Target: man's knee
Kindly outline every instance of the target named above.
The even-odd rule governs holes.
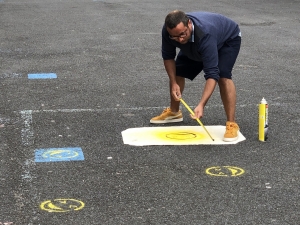
[[[230,78],[220,77],[218,81],[219,86],[221,84],[225,84],[230,81],[232,81]]]
[[[233,84],[233,80],[229,78],[220,78],[218,82],[219,87],[222,88],[231,87]]]

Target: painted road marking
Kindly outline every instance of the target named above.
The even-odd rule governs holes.
[[[74,199],[56,199],[52,200],[47,200],[43,202],[40,204],[40,208],[45,211],[51,212],[62,213],[72,211],[77,211],[82,209],[86,205],[82,201]]]
[[[241,168],[233,166],[214,166],[216,167],[211,167],[206,169],[206,174],[213,176],[233,177],[238,176],[239,176],[245,173],[245,171]]]
[[[0,78],[2,79],[11,78],[17,78],[22,77],[22,74],[16,73],[12,72],[14,73],[6,73],[0,74]],[[1,53],[1,48],[0,51]],[[0,1],[1,3],[1,0]],[[1,222],[0,224],[1,225]]]
[[[35,162],[48,162],[67,161],[79,161],[84,160],[84,156],[81,148],[79,147],[69,147],[65,148],[57,148],[39,149],[35,150]]]
[[[158,106],[156,107],[123,107],[125,108],[119,107],[102,108],[96,109],[88,108],[82,109],[76,108],[78,109],[57,109],[29,110],[24,110],[20,112],[22,113],[51,113],[62,112],[66,113],[81,112],[102,112],[119,111],[123,111],[121,110],[128,111],[141,111],[156,110],[160,110],[165,108],[169,106]],[[259,105],[257,104],[250,104],[246,105],[237,105],[236,107],[242,108],[249,107],[256,107]],[[209,106],[206,106],[206,108],[221,108],[225,107],[221,104]],[[276,103],[278,104],[274,104],[274,106],[288,106],[288,104],[282,103]],[[193,108],[197,106],[189,106]]]
[[[28,74],[28,79],[56,79],[57,77],[58,76],[54,73],[38,73],[36,74]]]
[[[27,110],[25,111],[21,111],[21,118],[24,122],[24,126],[21,131],[22,144],[25,146],[29,146],[33,144],[34,137],[33,133],[32,124],[32,112],[31,110]]]

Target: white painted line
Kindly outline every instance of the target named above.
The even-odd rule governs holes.
[[[33,144],[34,142],[34,135],[32,127],[32,110],[25,110],[20,112],[21,114],[21,118],[24,122],[24,126],[21,131],[22,144],[25,146],[29,146]]]
[[[27,196],[27,198],[31,199],[32,202],[37,202],[39,199],[37,188],[35,186],[33,181],[36,177],[34,176],[32,172],[35,167],[36,163],[35,165],[34,157],[30,157],[30,158],[25,160],[24,164],[22,166],[22,172],[21,176],[22,180],[21,185],[22,188],[20,190],[21,193],[17,193],[21,196]],[[34,134],[32,124],[32,110],[25,110],[20,112],[21,116],[21,118],[24,122],[24,126],[21,131],[22,144],[27,147],[33,145],[34,141]],[[33,210],[33,214],[31,214],[30,221],[29,225],[30,224],[34,224],[38,218],[37,210]],[[25,184],[28,190],[24,190],[24,188]],[[31,153],[27,155],[31,156]]]
[[[30,171],[30,167],[33,166],[35,166],[34,158],[30,158],[32,159],[27,159],[22,167],[23,171],[23,175],[21,175],[23,181],[24,179],[27,182],[31,182],[34,177],[32,175]]]
[[[69,113],[76,112],[96,112],[113,111],[131,110],[134,111],[146,110],[155,109],[160,109],[165,107],[141,107],[123,108],[116,107],[114,108],[110,108],[92,109],[66,109],[42,110],[29,110],[27,111],[31,111],[31,113],[39,113],[46,112],[50,113],[63,112]],[[27,110],[25,110],[21,112],[26,112]]]
[[[3,73],[5,74],[0,74],[0,78],[2,79],[9,78],[18,78],[22,77],[22,74],[14,73]],[[3,50],[2,52],[0,48],[0,53],[3,52]],[[0,1],[1,3],[1,0]]]
[[[21,114],[26,114],[26,115],[34,113],[40,113],[44,112],[49,113],[64,112],[68,113],[77,112],[92,112],[119,111],[135,111],[150,110],[163,109],[169,107],[167,106],[161,106],[159,107],[130,107],[126,108],[116,107],[110,108],[90,109],[58,109],[38,110],[25,110],[21,111]],[[242,105],[237,105],[237,107],[243,108],[251,106],[258,106],[258,104],[244,104]],[[223,107],[222,103],[221,105],[206,106],[206,108],[216,108]],[[197,106],[190,106],[191,108],[195,108]],[[276,106],[282,105],[284,104],[276,104]]]

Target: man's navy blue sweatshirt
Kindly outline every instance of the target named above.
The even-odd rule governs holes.
[[[165,26],[163,26],[162,33],[162,57],[164,60],[175,59],[176,53],[176,47],[180,49],[182,53],[191,59],[195,61],[199,61],[203,62],[203,67],[204,75],[205,79],[212,78],[217,81],[219,80],[218,57],[218,51],[224,44],[227,40],[232,39],[236,37],[240,34],[240,30],[237,23],[230,19],[222,15],[214,13],[206,12],[192,12],[185,14],[192,20],[194,27],[194,42],[189,41],[185,44],[181,44],[178,42],[169,38],[169,34]]]

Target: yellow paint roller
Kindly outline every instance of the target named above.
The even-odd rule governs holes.
[[[192,115],[195,115],[193,111],[191,109],[181,97],[180,99],[181,103],[183,104]],[[197,118],[196,120],[203,128],[213,141],[214,141],[214,140],[205,127],[200,120],[200,119]]]

